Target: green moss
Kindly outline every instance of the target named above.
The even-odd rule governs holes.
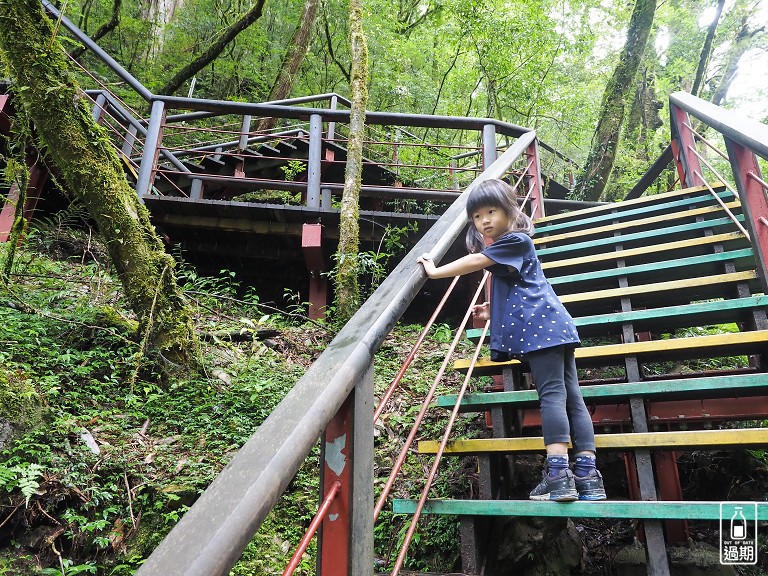
[[[42,417],[42,404],[39,396],[30,381],[19,373],[10,373],[0,366],[0,424],[5,423],[15,430],[27,430],[40,424]],[[7,434],[10,430],[0,430],[0,443],[6,439],[1,436]]]
[[[104,306],[97,311],[95,315],[95,319],[98,324],[103,327],[110,327],[114,328],[119,332],[132,339],[137,334],[138,328],[138,322],[127,318],[114,308],[110,306]]]

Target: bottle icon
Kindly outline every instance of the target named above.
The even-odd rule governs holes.
[[[742,512],[742,507],[737,506],[731,519],[730,528],[730,535],[732,540],[743,540],[747,538],[746,527],[746,520]]]

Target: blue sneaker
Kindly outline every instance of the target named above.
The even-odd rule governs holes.
[[[578,499],[586,501],[595,501],[606,500],[607,496],[604,487],[602,476],[598,470],[594,470],[586,476],[582,477],[575,476],[575,487],[578,493]]]
[[[529,499],[534,500],[548,500],[560,502],[568,502],[577,500],[579,497],[575,484],[575,478],[573,474],[569,469],[565,469],[555,476],[551,478],[545,469],[542,480],[529,494]]]

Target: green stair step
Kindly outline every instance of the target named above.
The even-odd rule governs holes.
[[[595,434],[595,445],[598,450],[623,450],[646,449],[653,450],[720,449],[727,447],[748,447],[765,448],[768,444],[768,428],[751,428],[747,429],[737,429],[631,433]],[[543,452],[545,448],[543,437],[516,437],[510,438],[464,439],[450,441],[445,448],[444,455],[451,456],[461,456],[488,453],[520,453]],[[439,447],[439,441],[419,441],[418,452],[422,454],[436,454]]]
[[[626,356],[636,356],[640,362],[652,362],[666,360],[676,360],[706,357],[721,357],[765,353],[768,346],[768,330],[763,330],[664,340],[576,348],[575,354],[578,367],[614,365],[623,365]],[[476,376],[501,375],[504,369],[520,365],[520,361],[493,362],[488,358],[479,358],[472,373]],[[470,362],[467,358],[454,361],[454,369],[463,372],[467,372]]]
[[[755,269],[738,272],[675,280],[671,281],[578,293],[562,294],[560,299],[572,316],[582,316],[586,313],[608,313],[620,307],[622,298],[631,298],[632,308],[636,309],[656,307],[662,305],[682,305],[697,301],[724,298],[735,292],[735,284],[746,283],[751,291],[760,291],[761,287]]]
[[[623,235],[596,239],[583,242],[576,242],[550,248],[537,249],[538,257],[544,261],[549,261],[556,257],[573,252],[588,253],[604,252],[617,244],[628,245],[641,243],[655,244],[659,238],[667,239],[675,236],[692,237],[693,233],[708,229],[717,230],[725,228],[729,231],[736,229],[736,225],[730,217],[723,217],[680,225],[672,226]],[[740,214],[736,217],[740,223],[744,223],[744,216]]]
[[[723,208],[711,195],[707,197],[688,198],[667,204],[654,205],[625,212],[616,212],[597,217],[578,220],[571,223],[547,226],[536,226],[536,236],[534,240],[535,244],[554,244],[571,237],[590,236],[641,227],[652,228],[656,227],[659,222],[702,216],[712,213],[723,212]],[[727,192],[719,194],[724,204],[733,212],[741,212],[741,205],[731,192]]]
[[[719,300],[674,306],[669,306],[624,312],[615,312],[595,315],[574,317],[574,322],[582,336],[600,334],[620,333],[623,324],[632,322],[635,332],[650,330],[658,332],[693,326],[705,326],[742,321],[744,315],[750,311],[768,307],[768,296],[762,295],[737,299]],[[470,329],[466,331],[466,338],[476,343],[482,334],[482,329]]]
[[[653,330],[660,331],[693,326],[704,326],[741,321],[747,312],[768,307],[768,296],[760,295],[745,298],[700,302],[678,306],[667,306],[642,310],[576,317],[574,322],[584,334],[595,333],[594,327],[607,326],[616,326],[620,330],[623,323],[632,323],[635,331]]]
[[[751,247],[749,241],[741,232],[726,233],[661,243],[651,242],[647,245],[639,247],[579,256],[560,260],[542,261],[542,267],[549,278],[561,274],[561,270],[566,268],[573,272],[585,270],[593,270],[607,267],[616,268],[616,261],[622,260],[627,266],[644,263],[652,263],[662,259],[680,258],[707,255],[713,253],[713,247],[720,245],[726,246],[731,250]]]
[[[655,205],[668,203],[687,196],[700,198],[704,203],[706,198],[712,199],[712,195],[706,186],[697,186],[649,196],[642,196],[633,200],[604,204],[571,212],[564,212],[560,214],[554,214],[537,220],[537,228],[540,223],[542,228],[562,223],[577,224],[588,218],[605,214],[615,217],[626,211],[638,208],[644,210],[648,208],[653,209]],[[711,186],[717,193],[722,193],[724,189],[723,183],[715,182]]]
[[[742,270],[755,267],[755,256],[751,247],[739,250],[685,258],[661,261],[618,268],[603,269],[589,272],[559,276],[551,275],[547,276],[551,285],[560,287],[564,285],[578,283],[590,285],[610,282],[615,286],[617,277],[629,277],[634,284],[644,277],[649,280],[658,279],[661,271],[665,271],[664,276],[666,280],[677,279],[693,276],[700,276],[719,273],[724,271],[723,263],[733,262],[737,270]]]
[[[716,520],[720,519],[720,502],[684,501],[646,501],[612,500],[593,502],[576,501],[565,503],[524,500],[427,500],[423,514],[489,516],[529,516],[603,518]],[[418,500],[396,499],[393,502],[393,513],[414,514]],[[757,502],[757,520],[768,520],[768,502]]]
[[[768,386],[768,373],[762,373],[737,375],[697,378],[692,378],[582,386],[581,390],[585,400],[589,404],[608,403],[625,401],[634,396],[642,396],[646,398],[659,397],[669,400],[674,400],[693,397],[699,398],[736,397],[763,394]],[[538,394],[534,389],[500,392],[478,393],[465,395],[460,408],[460,412],[473,412],[482,411],[499,406],[512,406],[517,409],[538,406]],[[437,408],[454,408],[458,395],[445,395],[437,398]]]

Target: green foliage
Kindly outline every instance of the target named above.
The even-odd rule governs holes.
[[[14,402],[27,397],[37,402],[44,425],[26,429],[0,448],[0,495],[11,504],[0,518],[6,532],[18,534],[52,518],[63,530],[37,554],[40,568],[56,574],[129,574],[160,540],[303,373],[303,365],[286,363],[281,355],[255,338],[257,330],[269,325],[270,317],[262,314],[252,321],[253,303],[228,297],[238,288],[235,278],[226,271],[216,280],[187,275],[188,286],[197,288],[195,298],[206,303],[198,322],[214,330],[234,326],[255,337],[241,344],[215,341],[209,349],[207,376],[169,381],[161,380],[151,364],[143,363],[133,386],[126,385],[136,368],[138,344],[130,338],[130,325],[117,320],[131,320],[120,299],[117,281],[96,264],[83,265],[51,260],[22,248],[6,291],[0,294],[0,304],[16,302],[22,292],[24,307],[0,305],[0,382],[9,390],[3,405],[17,413]],[[285,538],[294,542],[296,519],[312,516],[308,508],[316,504],[316,462],[295,485],[305,495],[294,501],[290,490],[284,499],[297,509]],[[282,528],[282,516],[277,516],[275,531]]]

